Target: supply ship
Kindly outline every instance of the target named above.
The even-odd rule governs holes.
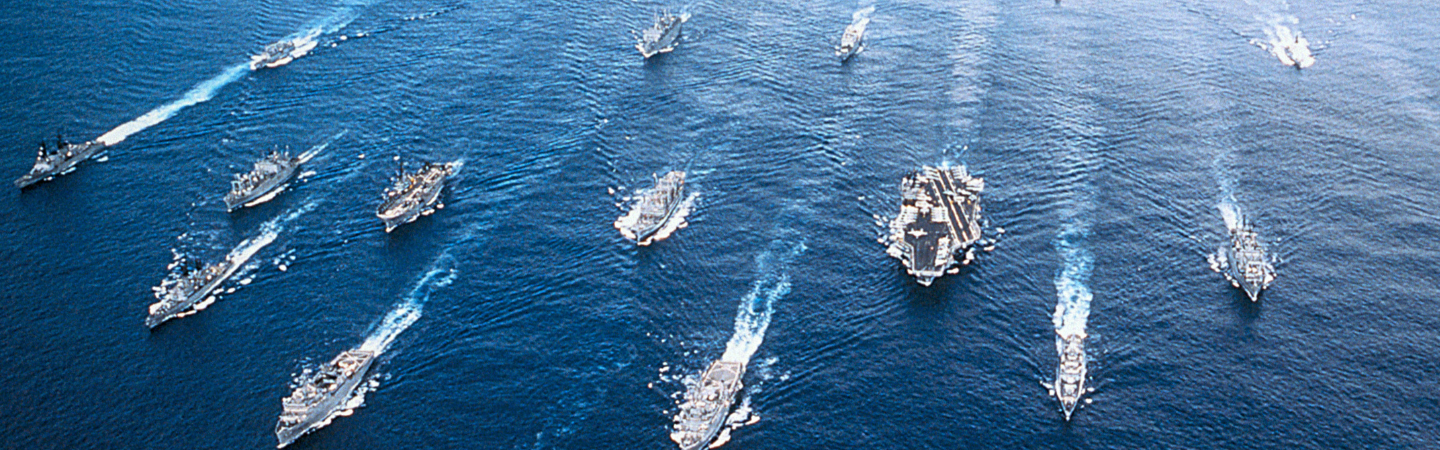
[[[387,233],[404,224],[414,221],[422,216],[431,214],[444,206],[438,202],[444,187],[444,182],[458,170],[461,164],[459,161],[447,163],[427,163],[414,172],[402,172],[391,187],[383,193],[384,200],[377,210],[377,215],[384,223]]]
[[[678,413],[674,418],[674,427],[670,437],[683,450],[698,450],[707,448],[724,427],[738,393],[743,385],[741,379],[745,371],[745,363],[731,361],[717,360],[712,363],[702,376],[700,381],[686,392]]]
[[[981,236],[981,211],[979,195],[984,186],[983,179],[970,176],[963,166],[953,168],[927,167],[903,179],[901,184],[902,202],[900,213],[890,222],[888,233],[882,241],[888,245],[887,254],[900,260],[921,285],[928,286],[937,278],[945,274],[958,272],[957,264],[967,264],[972,258],[969,250]],[[956,254],[963,251],[964,259],[957,262]]]
[[[635,204],[627,214],[617,219],[614,225],[624,236],[642,246],[649,245],[652,241],[664,238],[657,235],[670,221],[680,207],[684,199],[685,173],[680,171],[672,171],[657,179],[656,184],[653,188],[639,192]]]

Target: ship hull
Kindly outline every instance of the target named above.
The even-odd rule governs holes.
[[[423,199],[418,206],[406,211],[392,212],[386,215],[384,210],[378,215],[382,220],[385,226],[385,231],[388,233],[405,224],[415,221],[420,217],[434,212],[434,206],[438,201],[444,185],[443,182],[437,184],[423,193]]]
[[[328,398],[314,408],[306,418],[294,426],[282,428],[277,427],[276,434],[278,443],[277,448],[283,448],[306,434],[328,425],[330,421],[346,410],[347,404],[360,384],[365,379],[369,369],[374,361],[373,356],[350,378]]]
[[[636,45],[638,49],[644,58],[650,58],[656,55],[673,51],[680,36],[684,20],[680,19],[676,24],[663,32],[660,38],[652,43],[642,42]]]
[[[65,161],[49,170],[38,173],[28,173],[17,179],[14,183],[17,188],[25,189],[43,181],[47,181],[57,176],[63,175],[72,171],[82,162],[93,157],[107,146],[98,142],[91,141],[81,144],[75,145],[77,156]]]

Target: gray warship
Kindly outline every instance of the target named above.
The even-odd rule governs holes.
[[[353,349],[342,353],[300,384],[290,395],[282,400],[283,409],[276,426],[277,448],[284,448],[306,433],[328,425],[333,418],[344,415],[355,406],[349,404],[356,390],[364,380],[376,356],[372,351]]]
[[[1225,217],[1230,236],[1230,243],[1218,249],[1217,253],[1211,256],[1211,268],[1223,275],[1235,287],[1244,290],[1252,301],[1257,302],[1261,291],[1267,288],[1275,278],[1274,267],[1267,257],[1263,246],[1260,242],[1257,234],[1235,206],[1227,204],[1220,207]]]
[[[840,58],[841,62],[847,61],[862,50],[862,43],[865,29],[869,22],[870,18],[862,18],[846,27],[843,34],[839,45],[836,49],[836,56]]]
[[[377,211],[377,216],[384,222],[387,233],[404,224],[412,222],[421,216],[428,215],[444,206],[438,202],[443,189],[445,180],[456,172],[461,165],[458,161],[449,163],[427,163],[415,172],[402,172],[397,178],[394,185],[383,193],[384,200]]]
[[[298,171],[300,165],[308,161],[314,154],[309,152],[292,158],[287,152],[272,152],[264,158],[254,163],[253,169],[248,173],[235,175],[231,183],[231,189],[224,198],[228,211],[233,211],[241,208],[254,206],[270,200],[282,192],[287,183]]]
[[[238,269],[249,256],[242,258],[229,257],[225,259],[211,264],[205,265],[197,261],[181,275],[165,279],[160,286],[153,288],[158,302],[150,305],[145,323],[148,328],[153,329],[168,320],[182,316],[189,311],[193,311],[196,304],[203,300]]]
[[[282,66],[307,53],[319,44],[315,39],[317,33],[312,33],[306,36],[277,42],[267,45],[261,53],[251,57],[250,67],[251,71],[263,68],[272,68]]]
[[[77,144],[66,141],[63,137],[57,137],[54,147],[48,147],[44,140],[40,144],[35,163],[30,172],[22,176],[14,182],[17,187],[23,189],[41,181],[45,181],[74,170],[79,163],[96,155],[104,149],[106,145],[97,141],[89,141]]]
[[[670,437],[683,450],[697,450],[707,448],[724,426],[737,395],[742,386],[742,379],[745,369],[745,362],[718,360],[712,363],[702,376],[700,381],[686,392],[678,413],[674,418],[674,427]]]
[[[1084,385],[1087,370],[1084,343],[1086,336],[1083,332],[1065,334],[1057,330],[1057,347],[1060,357],[1060,361],[1056,371],[1056,380],[1053,388],[1054,394],[1061,404],[1066,420],[1069,421],[1084,392]]]
[[[902,180],[902,205],[900,213],[891,221],[888,235],[881,241],[888,245],[887,254],[900,260],[921,285],[928,286],[937,278],[947,273],[956,273],[956,253],[965,250],[965,259],[958,264],[968,264],[971,259],[970,248],[981,236],[979,195],[984,186],[982,178],[972,177],[963,166],[952,168],[927,167]]]
[[[641,246],[646,246],[658,239],[664,239],[656,234],[664,228],[680,207],[684,199],[685,173],[680,171],[672,171],[657,179],[656,184],[653,188],[637,194],[638,198],[635,204],[627,214],[617,219],[614,225],[627,238],[634,241]]]
[[[649,58],[657,54],[669,52],[673,50],[681,34],[682,24],[688,20],[690,14],[673,15],[667,12],[663,12],[655,18],[655,22],[651,27],[644,30],[637,36],[639,40],[636,47],[645,58]]]

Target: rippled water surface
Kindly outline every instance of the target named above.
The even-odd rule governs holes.
[[[13,448],[271,448],[280,402],[296,376],[355,346],[384,350],[362,408],[297,442],[293,448],[546,448],[665,449],[676,396],[714,359],[748,359],[744,397],[760,422],[737,430],[725,448],[1118,448],[1289,449],[1440,448],[1440,315],[1440,203],[1434,184],[1440,177],[1440,12],[1410,2],[1118,1],[700,2],[696,3],[407,0],[225,3],[99,0],[17,3],[0,16],[0,173],[17,177],[31,166],[35,142],[55,136],[112,141],[107,157],[32,189],[0,195],[4,343],[0,351],[0,428]],[[898,207],[900,178],[921,165],[962,164],[985,181],[986,234],[1000,242],[956,275],[919,287],[875,240]],[[175,255],[213,259],[264,240],[247,265],[203,311],[147,331],[144,313]],[[683,228],[649,247],[635,247],[612,227],[626,198],[667,170],[684,170],[696,200]],[[1210,270],[1205,257],[1225,240],[1220,202],[1240,206],[1278,261],[1276,281],[1256,305]],[[380,193],[403,163],[463,160],[440,211],[387,235],[374,213]],[[230,177],[271,149],[303,150],[327,144],[291,189],[265,205],[226,214],[222,199]],[[1044,385],[1055,380],[1057,327],[1085,331],[1091,393],[1068,424]],[[631,37],[663,7],[692,14],[676,51],[643,61]],[[320,46],[280,68],[251,72],[248,57],[270,42],[313,33]],[[857,11],[870,6],[866,50],[842,66],[832,50]],[[1299,71],[1276,55],[1300,35],[1314,64]]]

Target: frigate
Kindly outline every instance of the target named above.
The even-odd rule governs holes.
[[[279,417],[275,430],[279,449],[287,446],[304,434],[327,425],[337,416],[345,415],[356,406],[350,403],[357,389],[363,381],[376,356],[374,352],[353,348],[342,353],[312,375],[302,380],[297,388],[287,397],[282,400],[283,411]]]
[[[697,450],[706,448],[724,427],[731,408],[742,385],[742,379],[745,369],[745,362],[718,360],[712,363],[702,376],[700,381],[686,392],[677,414],[674,418],[674,427],[670,437],[683,450]]]
[[[29,173],[22,176],[14,182],[17,187],[23,189],[41,181],[45,181],[74,170],[79,163],[94,156],[104,149],[106,145],[97,141],[89,141],[77,144],[66,141],[63,137],[57,137],[54,147],[48,147],[46,143],[42,141],[39,147],[35,162]]]
[[[444,187],[445,180],[459,169],[461,163],[457,161],[448,163],[427,163],[414,172],[402,172],[391,187],[383,193],[384,200],[377,211],[377,216],[384,222],[387,233],[404,224],[412,222],[421,216],[428,215],[444,206],[438,202]]]
[[[668,12],[663,12],[655,18],[655,22],[651,27],[644,30],[638,35],[639,42],[636,47],[645,58],[649,58],[657,54],[669,52],[673,50],[681,34],[682,24],[689,19],[689,14],[673,15]]]
[[[272,152],[264,158],[254,163],[253,169],[248,173],[235,175],[231,183],[231,189],[224,198],[228,211],[232,211],[245,207],[251,207],[269,201],[282,192],[287,183],[298,171],[300,165],[306,162],[314,155],[311,151],[292,158],[287,152]]]
[[[181,275],[167,278],[160,286],[153,288],[158,302],[150,305],[148,310],[149,314],[145,322],[146,326],[152,329],[173,318],[180,317],[193,310],[197,304],[208,296],[221,284],[238,270],[249,257],[245,253],[238,256],[231,256],[217,262],[206,265],[197,261]]]
[[[868,25],[870,18],[861,18],[845,28],[839,45],[836,49],[836,54],[842,62],[847,61],[862,49],[862,42],[866,26]]]
[[[964,167],[927,167],[901,180],[902,204],[900,212],[890,223],[888,233],[882,241],[888,245],[887,254],[900,260],[921,285],[929,286],[934,279],[948,273],[957,273],[956,253],[963,250],[966,258],[957,264],[967,264],[971,258],[969,250],[981,236],[979,195],[984,186],[983,179],[970,176]]]
[[[656,234],[665,227],[684,202],[685,173],[680,171],[672,171],[657,179],[656,184],[653,188],[638,193],[636,203],[626,215],[617,219],[614,225],[624,236],[642,246],[648,245],[658,238],[664,239]]]
[[[267,45],[261,53],[251,57],[250,70],[256,70],[263,68],[273,68],[287,64],[297,58],[303,56],[318,45],[313,32],[312,34],[299,38],[284,40]]]
[[[1082,332],[1065,333],[1058,331],[1057,346],[1060,357],[1060,361],[1056,371],[1056,380],[1053,388],[1054,394],[1061,404],[1066,420],[1070,419],[1084,392],[1084,385],[1086,374],[1086,363],[1084,343],[1086,335]]]
[[[1212,258],[1212,268],[1221,273],[1235,287],[1244,290],[1252,301],[1257,301],[1262,290],[1266,289],[1275,278],[1274,267],[1267,258],[1264,248],[1253,229],[1235,209],[1233,219],[1227,217],[1230,239],[1228,245],[1222,246]]]

